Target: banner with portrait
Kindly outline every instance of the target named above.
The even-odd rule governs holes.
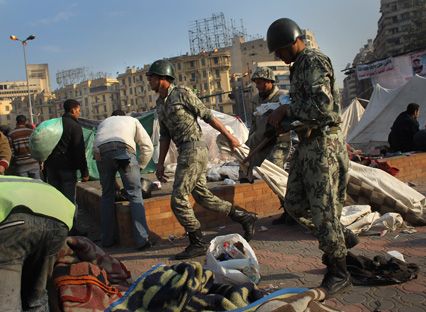
[[[426,52],[424,49],[424,51],[413,53],[410,56],[413,75],[417,75],[416,74],[421,76],[426,77]]]

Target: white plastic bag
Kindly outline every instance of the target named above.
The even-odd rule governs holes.
[[[259,269],[259,263],[253,250],[247,241],[240,234],[227,234],[229,235],[218,236],[211,240],[206,256],[206,263],[205,268],[211,270],[215,275],[215,281],[218,283],[222,283],[240,285],[249,282],[258,283],[260,279]],[[219,256],[226,253],[225,246],[234,244],[238,242],[241,242],[244,248],[245,257],[242,259],[231,259],[223,261],[216,260]]]

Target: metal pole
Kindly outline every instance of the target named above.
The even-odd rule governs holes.
[[[29,111],[30,117],[31,127],[34,123],[33,118],[32,104],[30,90],[29,84],[29,80],[27,66],[26,52],[25,48],[26,42],[22,40],[22,44],[24,56],[24,60],[26,77],[27,88],[28,96]]]
[[[244,83],[241,79],[241,85],[243,86],[240,86],[241,92],[242,103],[244,118],[245,122],[248,123],[246,111],[245,107],[244,92]]]

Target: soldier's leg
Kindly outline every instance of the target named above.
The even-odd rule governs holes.
[[[202,164],[197,160],[200,156],[198,152],[198,148],[190,149],[184,150],[179,154],[171,198],[171,207],[175,215],[179,222],[185,229],[189,233],[200,229],[200,224],[195,215],[192,207],[189,201],[189,196],[197,183],[201,173],[203,171]]]
[[[207,183],[206,176],[207,170],[208,150],[204,148],[200,153],[200,168],[202,168],[202,172],[192,192],[193,197],[198,204],[207,209],[228,215],[232,220],[241,224],[244,230],[244,238],[248,241],[250,241],[254,234],[254,225],[257,218],[254,213],[250,213],[239,207],[235,207],[229,202],[221,199],[213,194],[207,187]],[[201,165],[202,162],[205,165]]]
[[[306,174],[310,177],[306,181],[307,197],[309,201],[312,215],[312,221],[315,226],[314,234],[318,239],[320,248],[329,260],[327,264],[327,273],[324,278],[321,285],[330,293],[334,293],[342,289],[350,284],[350,276],[346,268],[346,255],[347,251],[343,233],[343,227],[340,222],[340,218],[344,199],[343,191],[345,187],[347,178],[347,156],[341,147],[339,137],[335,135],[328,135],[326,136],[317,138],[309,151],[312,162],[306,166]]]
[[[203,235],[200,229],[200,224],[195,215],[192,207],[189,201],[189,196],[197,183],[201,173],[203,171],[202,164],[199,160],[200,157],[199,148],[193,148],[187,150],[181,151],[178,158],[178,162],[176,170],[175,177],[171,199],[171,206],[174,213],[179,222],[185,229],[188,234],[190,243],[185,249],[185,250],[175,255],[175,259],[179,260],[191,258],[204,255],[207,248],[205,242],[202,241]]]

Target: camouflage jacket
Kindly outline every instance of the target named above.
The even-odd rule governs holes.
[[[199,117],[209,124],[213,116],[210,110],[202,102],[189,88],[182,86],[176,86],[172,84],[168,90],[168,95],[164,98],[159,97],[156,102],[157,106],[157,111],[160,127],[160,140],[171,139],[176,145],[178,147],[183,143],[188,142],[199,141],[202,136],[202,131],[197,121],[197,117]]]
[[[340,114],[340,106],[338,92],[335,86],[335,78],[333,68],[330,59],[321,52],[315,49],[305,48],[297,57],[290,69],[290,82],[291,80],[290,92],[291,102],[289,108],[289,116],[304,121],[310,121],[315,120],[322,126],[337,124],[341,123]]]
[[[263,99],[257,94],[254,98],[252,102],[252,111],[255,112],[257,107],[262,104],[279,102],[279,98],[282,93],[283,95],[283,92],[276,86],[275,85],[271,93],[264,99]],[[258,127],[256,126],[260,123],[258,122],[263,122],[267,120],[262,116],[253,116],[252,118],[252,122],[249,135],[250,135],[255,132]]]

